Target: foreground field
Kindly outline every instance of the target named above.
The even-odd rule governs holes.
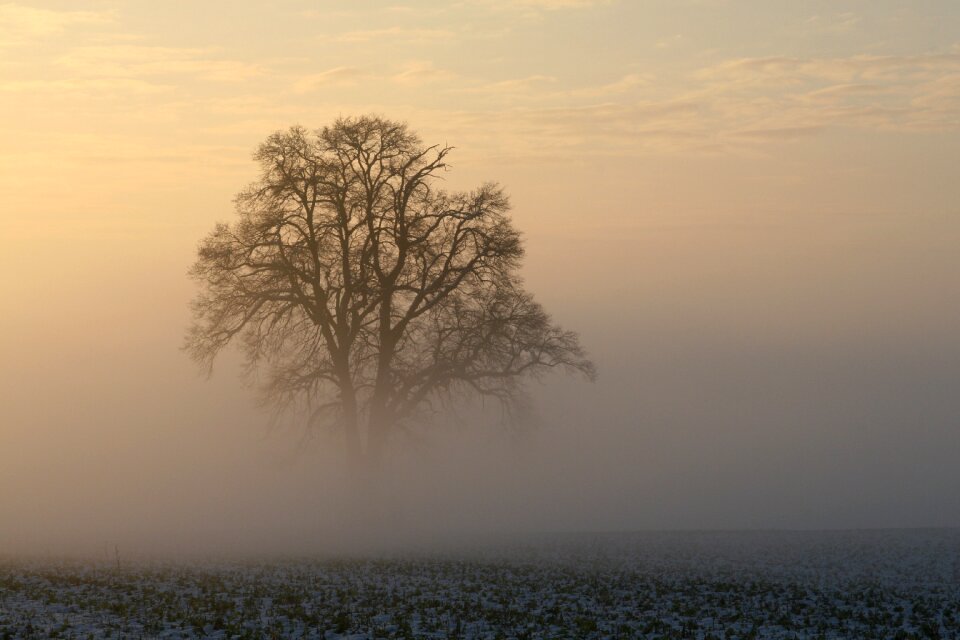
[[[681,533],[545,536],[465,551],[344,560],[186,565],[150,563],[117,568],[105,563],[6,560],[0,564],[0,639],[21,638],[836,638],[960,638],[960,532],[951,530],[804,533]]]

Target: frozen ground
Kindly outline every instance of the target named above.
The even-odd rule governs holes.
[[[0,560],[0,639],[15,638],[824,638],[960,638],[960,530],[899,531],[609,534],[539,536],[510,544],[489,544],[480,549],[384,556],[373,559],[255,563],[224,562],[187,565],[148,563],[116,569],[107,563]]]

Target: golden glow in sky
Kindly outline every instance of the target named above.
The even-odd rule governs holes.
[[[216,221],[230,219],[234,194],[257,175],[250,153],[270,132],[296,124],[319,128],[341,115],[376,113],[405,121],[427,141],[455,145],[448,182],[455,189],[494,179],[504,184],[527,243],[527,284],[564,325],[578,329],[601,369],[598,385],[566,394],[546,389],[546,419],[605,425],[586,443],[570,422],[533,469],[588,479],[561,510],[541,512],[542,522],[578,527],[588,516],[603,526],[841,526],[960,523],[956,438],[960,250],[960,2],[942,1],[550,0],[188,2],[0,1],[0,352],[0,533],[19,540],[62,520],[98,539],[97,522],[138,517],[142,495],[168,506],[199,485],[179,513],[227,504],[224,523],[301,487],[261,457],[263,433],[229,367],[205,383],[179,350],[193,289],[185,274],[200,239]],[[750,470],[769,474],[763,488],[750,481]],[[680,498],[667,504],[658,487]],[[545,482],[529,494],[548,496]]]

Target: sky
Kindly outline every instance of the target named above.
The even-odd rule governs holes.
[[[0,2],[0,454],[0,549],[92,551],[116,543],[145,552],[189,548],[293,550],[332,535],[354,501],[332,448],[293,425],[270,426],[228,354],[207,380],[180,350],[195,285],[185,276],[199,241],[217,222],[231,220],[233,196],[257,175],[251,153],[272,132],[295,124],[319,128],[342,116],[374,113],[406,121],[427,142],[454,145],[447,188],[468,189],[490,179],[505,185],[526,244],[525,284],[562,325],[577,330],[600,370],[597,383],[550,377],[534,388],[537,422],[518,433],[487,423],[455,428],[408,449],[395,463],[395,526],[414,538],[435,531],[805,528],[960,526],[960,180],[960,5],[950,0],[765,0],[558,0],[166,2]]]

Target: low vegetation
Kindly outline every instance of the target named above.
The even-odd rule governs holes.
[[[74,561],[5,561],[0,568],[0,639],[53,638],[483,638],[695,638],[703,640],[742,638],[960,638],[960,531],[779,534],[653,534],[597,536],[559,536],[467,554],[424,554],[374,559],[187,565],[149,563],[122,567]]]

